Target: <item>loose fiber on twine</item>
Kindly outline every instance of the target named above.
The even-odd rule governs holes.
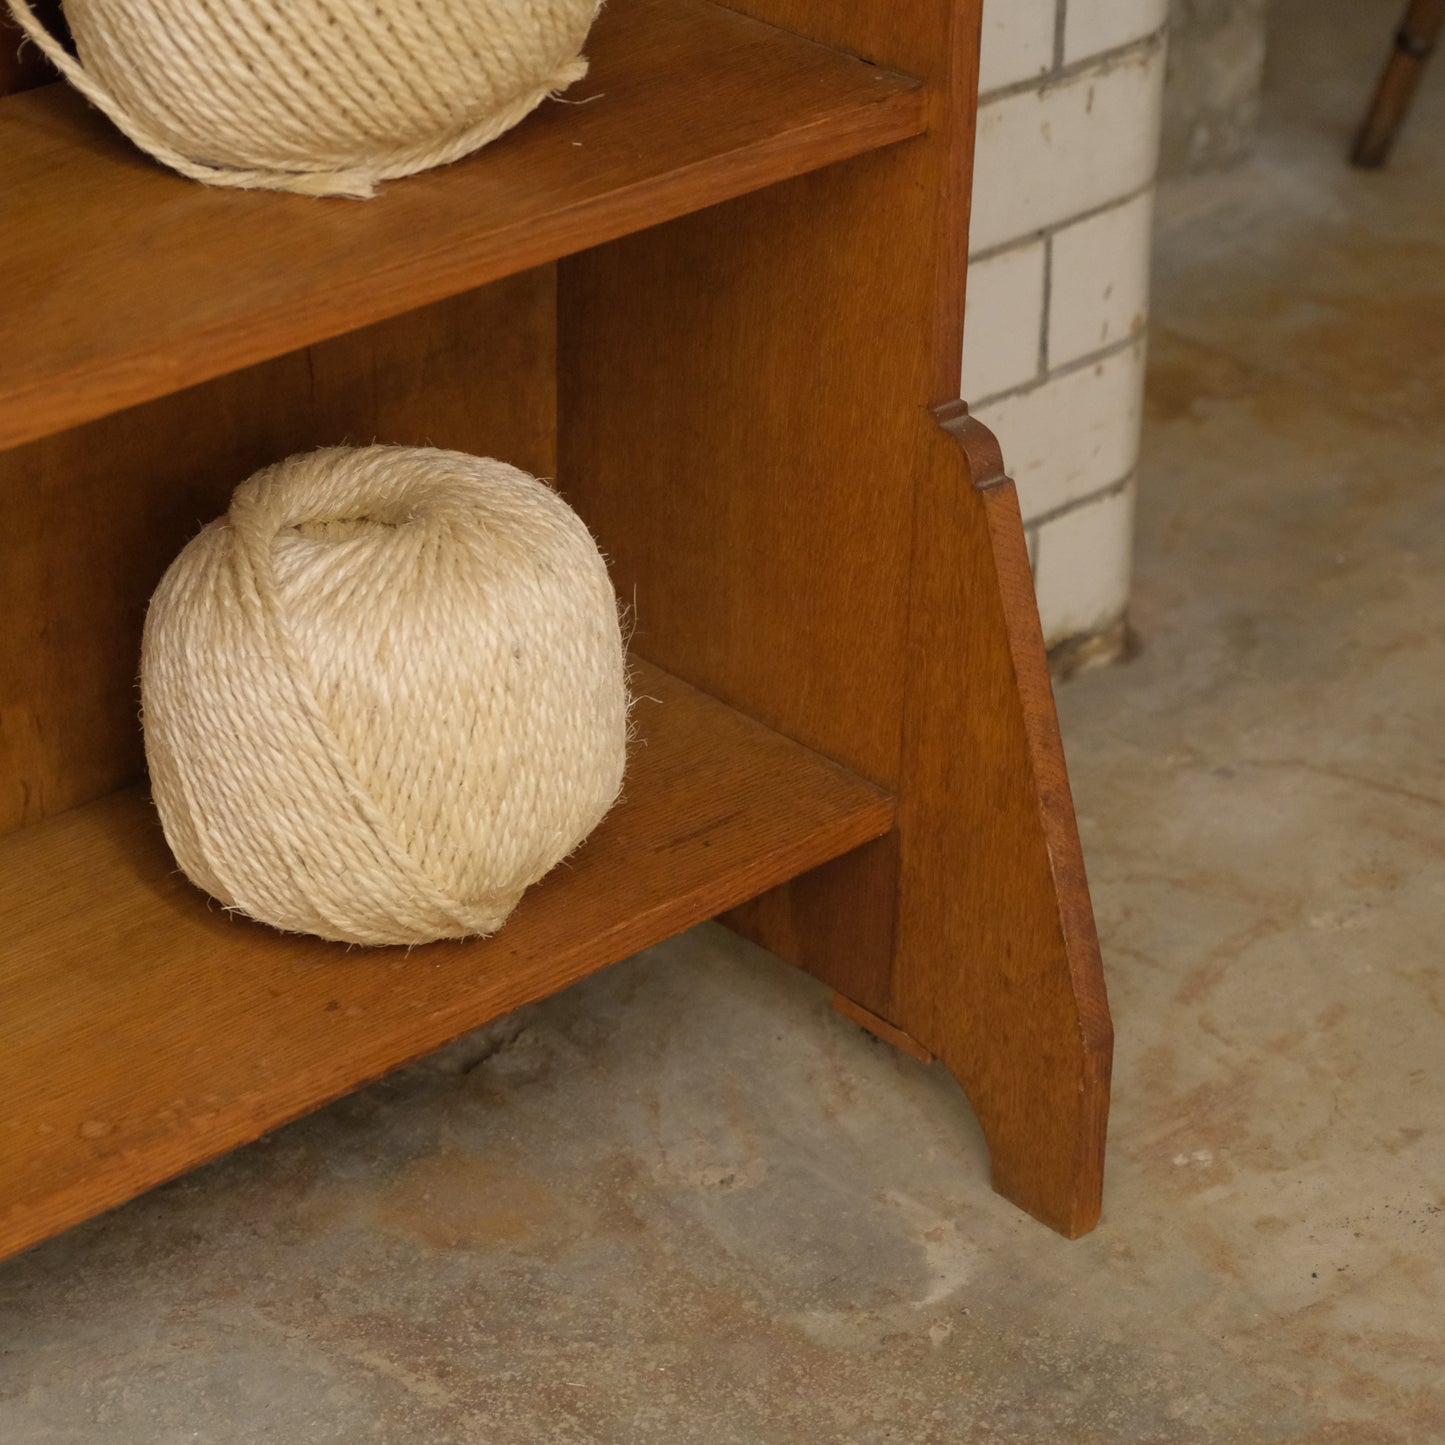
[[[602,0],[64,0],[79,59],[73,58],[40,23],[27,0],[6,0],[13,17],[67,79],[142,149],[185,176],[220,186],[285,190],[316,195],[369,196],[377,182],[454,161],[510,129],[547,97],[586,74],[581,48]]]
[[[355,943],[402,945],[499,929],[524,890],[575,848],[616,800],[624,771],[628,703],[617,605],[604,562],[578,516],[548,486],[501,462],[432,448],[372,447],[301,453],[262,471],[236,489],[227,515],[204,528],[175,559],[151,601],[143,642],[141,699],[153,793],[171,850],[191,880],[227,905],[277,927]]]

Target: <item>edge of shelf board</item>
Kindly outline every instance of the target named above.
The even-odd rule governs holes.
[[[364,202],[209,189],[166,172],[127,144],[67,86],[53,85],[0,100],[0,190],[12,222],[0,244],[0,311],[9,341],[0,351],[0,449],[16,446],[816,169],[920,134],[928,127],[923,84],[703,0],[615,0],[602,11],[588,45],[593,69],[560,103],[547,103],[512,131],[468,159],[387,185],[376,199]]]
[[[515,1007],[539,998],[884,834],[894,825],[895,801],[884,791],[647,664],[634,663],[636,733],[623,798],[579,851],[529,891],[506,926],[489,940],[360,951],[276,932],[227,914],[177,874],[147,797],[136,788],[0,839],[0,998],[0,1259],[321,1106]]]

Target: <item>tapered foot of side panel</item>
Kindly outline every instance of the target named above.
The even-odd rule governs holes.
[[[958,403],[939,410],[916,512],[912,657],[899,818],[901,863],[897,922],[887,1018],[947,1064],[971,1099],[991,1151],[994,1185],[1003,1195],[1070,1238],[1091,1230],[1100,1214],[1113,1037],[1103,975],[1016,497],[993,437]]]
[[[1039,1060],[1030,1067],[1031,1077],[1016,1077],[1022,1061],[1011,1058],[1001,1070],[997,1060],[975,1058],[953,1070],[976,1112],[990,1151],[993,1189],[1017,1206],[1067,1238],[1076,1238],[1091,1231],[1099,1221],[1102,1199],[1104,1148],[1109,1091],[1109,1058],[1094,1054],[1067,1061]]]
[[[1108,1049],[1049,1057],[1020,1052],[1018,1040],[999,1030],[990,1040],[982,1030],[954,1045],[954,1063],[943,1060],[969,1097],[990,1151],[993,1188],[1017,1206],[1064,1236],[1075,1239],[1094,1228],[1100,1213],[1110,1068]],[[904,1030],[836,993],[831,1002],[839,1014],[924,1064],[935,1061],[932,1053]],[[968,1051],[965,1059],[956,1054],[960,1047]]]

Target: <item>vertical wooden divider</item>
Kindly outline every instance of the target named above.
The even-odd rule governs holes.
[[[966,1087],[990,1145],[996,1188],[1068,1236],[1091,1229],[1099,1213],[1111,1041],[1104,987],[1016,504],[991,437],[957,406],[978,24],[978,0],[844,7],[821,0],[737,0],[733,7],[929,81],[930,134],[567,259],[559,268],[559,467],[562,484],[594,529],[636,614],[635,650],[656,663],[899,794],[899,832],[737,910],[728,921],[939,1055]]]

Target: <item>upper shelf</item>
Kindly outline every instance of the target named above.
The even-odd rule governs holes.
[[[0,101],[0,450],[43,436],[922,132],[926,100],[921,84],[702,0],[611,0],[589,38],[590,76],[477,155],[445,168],[389,184],[370,202],[207,189],[163,170],[129,145],[65,85],[54,85]]]

